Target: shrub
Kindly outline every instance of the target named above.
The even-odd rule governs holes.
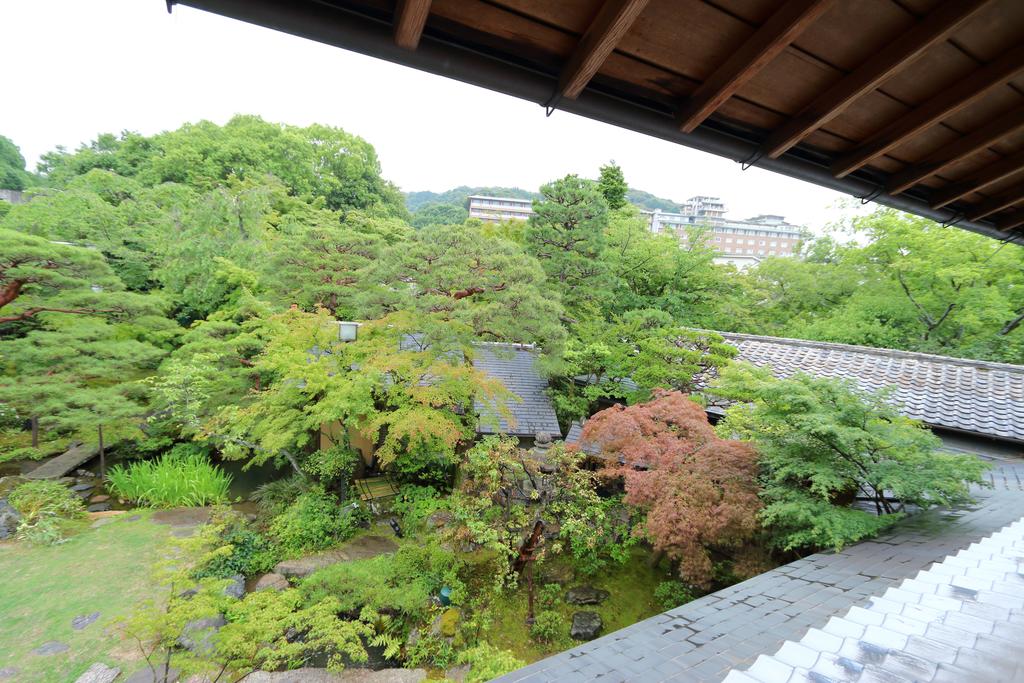
[[[979,483],[986,466],[978,457],[936,452],[941,442],[922,425],[901,415],[886,392],[875,394],[863,393],[851,382],[799,374],[778,380],[765,370],[737,364],[724,372],[714,391],[724,397],[744,402],[731,407],[718,430],[754,442],[759,452],[764,506],[760,520],[773,531],[776,543],[784,549],[831,547],[837,549],[878,532],[899,518],[907,504],[924,508],[968,501],[968,482]],[[874,506],[874,513],[849,507],[857,494]]]
[[[533,639],[540,642],[548,643],[557,640],[564,634],[566,624],[562,615],[558,612],[554,610],[542,610],[536,614],[534,622],[530,630],[530,634]]]
[[[427,634],[421,637],[407,649],[406,659],[412,667],[428,666],[442,670],[449,668],[455,662],[455,652],[451,643],[447,639]]]
[[[301,495],[309,490],[312,485],[310,481],[294,473],[292,476],[265,483],[256,488],[250,496],[250,500],[257,503],[261,511],[270,516],[275,516],[280,514]]]
[[[679,581],[664,581],[659,583],[654,592],[654,598],[665,610],[669,610],[691,601],[694,599],[694,595],[687,585]]]
[[[210,524],[218,526],[217,535],[220,543],[229,547],[229,552],[225,554],[217,554],[196,573],[196,578],[228,578],[239,574],[248,577],[270,571],[278,560],[278,554],[272,542],[256,531],[247,527],[244,518],[232,511],[224,515],[215,515]]]
[[[127,466],[116,465],[108,470],[109,489],[122,498],[153,507],[202,506],[228,502],[231,476],[209,461],[205,456],[195,453],[180,455],[168,453],[156,460],[137,461]]]
[[[495,647],[485,642],[481,642],[474,647],[466,650],[459,654],[458,660],[459,664],[469,664],[471,668],[465,679],[466,683],[483,683],[527,665],[524,661],[518,659],[512,652]]]
[[[418,528],[433,512],[446,506],[447,501],[441,497],[437,489],[429,486],[422,486],[407,484],[400,487],[399,492],[392,503],[392,511],[402,519],[403,527],[410,529]]]
[[[280,514],[273,519],[270,525],[269,533],[285,556],[294,556],[309,552],[326,549],[353,536],[358,528],[358,523],[354,511],[343,511],[339,505],[337,499],[320,488],[314,488],[302,494]]]
[[[53,481],[31,481],[20,485],[12,491],[8,497],[8,503],[22,516],[17,529],[19,537],[34,543],[45,544],[54,544],[63,540],[62,521],[78,518],[84,515],[85,509],[81,499],[63,485]]]
[[[459,605],[466,599],[466,588],[459,576],[466,566],[455,554],[436,545],[421,546],[403,545],[395,554],[336,564],[318,571],[305,580],[301,587],[307,602],[316,602],[326,597],[338,598],[342,611],[356,614],[364,607],[399,615],[405,623],[411,624],[426,619],[431,598],[444,586],[452,588],[451,601]]]
[[[562,592],[562,588],[557,584],[546,584],[539,590],[537,595],[538,603],[542,610],[551,610],[555,608],[561,600]]]

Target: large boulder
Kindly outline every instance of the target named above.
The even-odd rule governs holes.
[[[12,537],[15,533],[22,516],[4,499],[0,499],[0,541]]]
[[[245,595],[245,578],[242,574],[237,574],[229,577],[231,582],[224,589],[224,594],[229,597],[240,599]]]
[[[595,612],[583,611],[573,613],[572,624],[570,632],[571,637],[577,640],[584,641],[592,640],[600,633],[603,627],[603,623],[599,614]]]
[[[280,591],[289,588],[289,582],[283,575],[275,573],[268,573],[260,576],[255,582],[253,586],[253,591],[270,590]]]
[[[584,585],[568,590],[565,596],[565,600],[568,604],[579,605],[594,605],[599,604],[609,597],[610,593],[606,590],[598,589],[588,585]]]
[[[319,569],[340,562],[369,558],[395,552],[398,548],[397,544],[391,539],[383,536],[367,535],[355,539],[338,548],[296,559],[283,561],[275,567],[275,572],[288,578],[303,578]]]
[[[120,669],[115,667],[110,667],[102,663],[96,662],[78,678],[75,683],[112,683],[120,675]]]

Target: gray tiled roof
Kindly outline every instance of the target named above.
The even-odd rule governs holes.
[[[725,340],[739,349],[738,359],[759,366],[768,366],[776,376],[784,377],[799,372],[821,377],[834,377],[854,380],[865,391],[877,391],[888,386],[895,386],[893,397],[904,414],[934,426],[1024,442],[1024,366],[946,357],[935,355],[830,343],[761,336],[721,333]]]
[[[540,373],[536,365],[538,353],[535,348],[521,345],[496,343],[476,343],[474,347],[473,365],[491,377],[500,380],[519,400],[507,403],[514,423],[510,425],[494,406],[477,399],[474,406],[478,414],[497,417],[497,426],[493,420],[483,420],[476,429],[480,433],[505,433],[510,435],[531,437],[541,432],[545,432],[558,439],[561,435],[556,415],[547,393],[548,383]]]

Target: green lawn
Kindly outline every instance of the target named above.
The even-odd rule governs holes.
[[[564,589],[587,584],[610,591],[610,597],[599,605],[575,606],[560,602],[558,609],[564,619],[563,637],[551,643],[538,643],[532,640],[525,620],[527,612],[527,597],[525,589],[518,590],[494,601],[489,606],[491,625],[483,635],[488,642],[497,647],[511,651],[523,661],[532,662],[580,644],[568,635],[574,611],[597,611],[603,620],[603,635],[640,621],[663,611],[653,598],[654,590],[661,581],[671,579],[664,570],[651,568],[648,564],[649,552],[634,548],[630,560],[621,566],[614,566],[597,576],[588,578],[580,576],[574,581],[566,585]]]
[[[151,565],[168,537],[169,527],[152,523],[147,512],[141,512],[142,519],[129,522],[122,518],[97,529],[86,527],[65,543],[55,546],[41,547],[19,542],[0,543],[0,616],[0,668],[15,667],[21,672],[13,681],[62,683],[74,680],[93,663],[99,661],[131,671],[140,667],[130,643],[122,643],[114,626],[148,590]],[[33,649],[52,639],[71,646],[66,652],[45,656],[32,654]],[[101,612],[98,620],[82,630],[74,630],[71,625],[73,617]]]

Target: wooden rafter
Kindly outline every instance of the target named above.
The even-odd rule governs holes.
[[[920,162],[892,176],[887,185],[887,191],[891,194],[901,193],[926,178],[940,172],[951,165],[980,151],[1006,137],[1024,129],[1024,107],[1018,107],[950,144],[944,145]]]
[[[929,100],[888,125],[855,149],[839,158],[831,167],[834,176],[841,178],[901,144],[914,135],[961,110],[994,88],[1003,84],[1024,69],[1024,43],[1010,50],[997,59],[952,86],[941,91]]]
[[[853,71],[827,89],[796,115],[768,136],[762,146],[762,152],[775,159],[819,128],[840,114],[857,99],[877,88],[888,79],[902,70],[932,46],[944,40],[957,28],[992,0],[947,0],[943,4],[929,14],[906,33],[877,52]]]
[[[834,0],[789,0],[780,8],[717,69],[703,83],[684,103],[679,114],[680,127],[683,132],[691,132],[749,80],[755,76],[822,14],[834,4]]]
[[[397,0],[395,13],[394,28],[394,37],[396,45],[409,50],[415,50],[418,46],[425,24],[430,12],[431,0]]]
[[[648,3],[648,0],[606,0],[597,15],[584,34],[562,71],[558,87],[559,93],[564,97],[571,99],[577,98],[636,20]]]
[[[935,209],[941,208],[961,198],[1024,170],[1024,149],[988,165],[968,176],[936,191],[932,198],[931,207]]]
[[[967,213],[967,218],[972,221],[979,220],[1004,209],[1013,206],[1024,199],[1024,182],[1004,192],[978,203],[976,207]]]
[[[996,221],[996,227],[1001,230],[1008,231],[1021,226],[1024,226],[1024,209],[1019,209],[1013,212],[1012,212]]]

